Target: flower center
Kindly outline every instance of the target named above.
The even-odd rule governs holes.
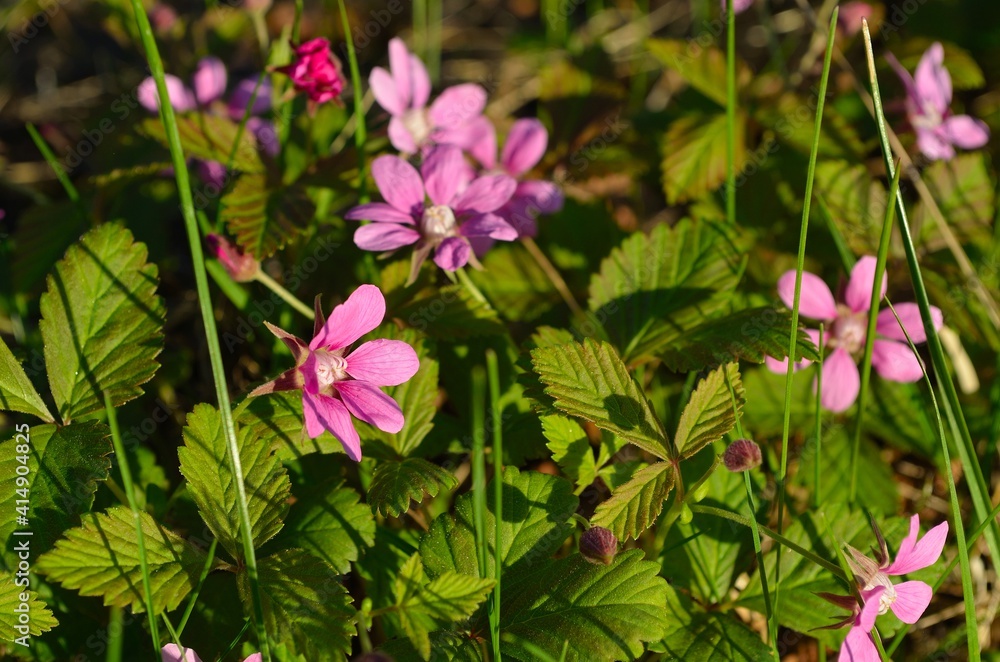
[[[869,591],[878,587],[883,587],[885,589],[880,597],[879,608],[879,614],[885,614],[896,600],[897,596],[894,586],[888,576],[883,572],[877,572],[870,582],[863,588],[863,591]]]
[[[314,351],[316,362],[316,374],[321,392],[327,392],[334,383],[347,379],[349,375],[347,373],[347,362],[345,358],[337,353],[333,353],[322,349]]]
[[[422,232],[425,238],[429,240],[438,242],[447,237],[457,235],[457,225],[455,215],[452,209],[445,205],[437,205],[426,208],[423,214],[421,225]]]
[[[838,316],[831,328],[831,345],[840,346],[852,355],[861,351],[865,343],[867,331],[867,312],[863,311],[855,313],[843,305],[838,305]]]
[[[430,123],[427,110],[423,108],[414,108],[406,111],[402,118],[403,125],[411,135],[416,145],[419,146],[423,145],[429,137],[433,128]]]

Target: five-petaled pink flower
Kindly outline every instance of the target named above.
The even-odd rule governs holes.
[[[190,649],[184,649],[182,654],[182,650],[175,644],[167,644],[161,650],[162,662],[203,662],[196,652]],[[262,653],[256,653],[247,657],[243,662],[262,662]]]
[[[933,43],[923,55],[916,69],[915,76],[911,76],[890,53],[887,58],[902,80],[907,92],[906,107],[910,122],[916,132],[918,147],[927,158],[934,160],[947,160],[955,157],[955,145],[964,149],[976,149],[986,144],[989,138],[989,130],[983,122],[967,115],[951,115],[950,108],[952,97],[952,81],[949,73],[943,65],[944,49],[940,43]]]
[[[498,165],[496,157],[496,149],[491,147],[497,141],[491,124],[488,137],[490,147],[488,156],[481,163],[487,171],[501,172],[517,180],[517,187],[510,199],[497,213],[508,221],[518,232],[520,236],[535,236],[537,232],[536,218],[540,214],[550,214],[559,211],[563,205],[562,191],[553,182],[522,178],[542,159],[547,146],[548,134],[543,124],[535,118],[526,118],[515,121],[507,136]]]
[[[382,155],[372,163],[372,175],[386,202],[366,203],[353,208],[345,214],[345,219],[374,221],[359,228],[354,235],[356,245],[365,250],[385,252],[415,244],[409,282],[415,280],[421,266],[433,249],[433,261],[444,270],[454,271],[469,263],[478,264],[469,242],[469,238],[488,238],[505,241],[517,240],[517,230],[495,212],[508,203],[516,188],[515,180],[506,175],[489,175],[474,177],[459,148],[452,146],[437,146],[424,160],[419,173],[411,164],[397,156]]]
[[[860,376],[857,361],[863,352],[866,340],[867,320],[874,280],[876,257],[866,256],[860,259],[853,269],[842,303],[837,303],[829,288],[820,277],[803,271],[799,309],[802,316],[826,322],[825,345],[833,350],[825,358],[822,368],[822,392],[820,396],[822,407],[834,412],[846,411],[854,402],[860,388]],[[923,376],[920,360],[910,351],[901,323],[915,344],[927,341],[917,303],[901,303],[894,306],[899,318],[899,323],[889,308],[878,313],[876,330],[879,337],[873,344],[872,365],[883,379],[900,382],[915,382]],[[780,277],[777,288],[782,301],[791,309],[794,300],[795,270],[790,270]],[[785,373],[789,362],[768,358],[766,362],[771,371]],[[932,305],[931,310],[935,329],[941,329],[942,312]],[[817,347],[821,338],[818,330],[808,329],[807,333]],[[883,275],[880,299],[886,294],[886,280]],[[810,362],[803,360],[795,365],[797,370]]]
[[[305,93],[312,104],[320,104],[337,100],[344,89],[345,85],[339,62],[330,50],[329,40],[320,37],[305,42],[295,48],[293,63],[275,69],[289,76],[296,91]]]
[[[395,148],[405,154],[412,154],[434,145],[453,145],[468,151],[480,162],[490,157],[486,139],[492,127],[488,119],[482,116],[487,97],[485,89],[475,84],[461,84],[445,89],[428,108],[431,89],[430,79],[423,63],[408,51],[402,40],[395,38],[389,41],[389,71],[379,66],[373,69],[368,81],[376,100],[391,116],[388,128],[389,139]]]
[[[308,343],[266,322],[267,328],[288,347],[296,361],[296,366],[250,393],[255,396],[283,390],[301,390],[306,430],[312,439],[328,430],[338,439],[351,459],[359,461],[361,457],[360,439],[352,421],[351,415],[388,433],[400,432],[405,419],[397,403],[378,387],[398,385],[410,379],[420,366],[414,349],[403,341],[384,339],[370,340],[348,353],[349,347],[362,336],[378,327],[385,315],[385,300],[380,290],[373,285],[362,285],[342,304],[336,307],[325,322],[317,298],[314,338]]]

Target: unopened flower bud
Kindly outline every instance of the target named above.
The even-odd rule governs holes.
[[[259,271],[260,267],[259,262],[250,255],[246,254],[223,237],[215,234],[210,234],[205,238],[215,256],[225,268],[230,277],[237,282],[245,282],[253,280]]]
[[[618,550],[618,540],[609,529],[595,525],[582,534],[579,543],[579,551],[585,559],[593,563],[611,564]]]
[[[748,439],[738,439],[730,444],[724,453],[723,458],[724,464],[730,471],[737,472],[747,471],[760,465],[762,461],[762,455],[759,446],[754,442]]]
[[[341,72],[340,63],[330,50],[329,41],[324,38],[315,38],[296,47],[294,51],[294,60],[291,64],[275,69],[290,77],[296,91],[307,94],[311,103],[320,104],[338,100],[345,86],[345,81]]]

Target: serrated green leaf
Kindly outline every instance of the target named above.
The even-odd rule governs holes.
[[[594,341],[588,338],[582,343],[571,343],[554,347],[534,349],[531,353],[534,368],[545,388],[544,392],[555,400],[555,405],[565,413],[583,418],[608,431],[663,459],[668,458],[670,452],[666,435],[645,394],[629,373],[620,357],[608,343]]]
[[[388,460],[380,462],[376,468],[369,487],[368,500],[372,508],[379,514],[397,517],[409,509],[411,500],[418,503],[422,502],[425,494],[436,496],[442,488],[447,489],[453,488],[457,481],[450,472],[422,458],[406,458],[398,461]]]
[[[238,124],[224,116],[204,113],[177,115],[176,120],[185,155],[205,160],[227,163],[238,131]],[[263,173],[265,169],[256,140],[252,132],[244,131],[233,161],[233,167],[240,172],[249,173]],[[168,145],[164,126],[158,118],[150,118],[141,123],[140,130],[163,145]]]
[[[512,321],[527,322],[535,319],[561,302],[561,298],[548,277],[535,260],[519,242],[494,246],[482,259],[484,271],[473,271],[471,275],[474,282],[498,311],[507,319]]]
[[[817,192],[852,249],[858,254],[875,254],[878,248],[880,233],[884,218],[887,194],[882,184],[873,178],[864,165],[841,160],[827,160],[817,164],[815,181]]]
[[[591,523],[610,529],[619,540],[635,539],[655,522],[661,511],[664,503],[671,491],[675,481],[673,466],[667,462],[657,462],[635,472],[630,480],[614,490],[611,497],[599,505],[591,519]]]
[[[727,156],[727,122],[725,114],[690,114],[673,121],[664,136],[662,145],[663,159],[661,164],[663,185],[668,203],[672,205],[696,199],[715,190],[725,181]],[[735,167],[738,172],[746,161],[745,135],[747,119],[743,113],[737,113],[735,127]]]
[[[548,415],[541,417],[543,434],[548,441],[547,446],[552,452],[552,458],[577,485],[578,490],[591,484],[597,478],[597,468],[592,446],[584,429],[574,420],[561,415]]]
[[[483,658],[480,649],[480,642],[474,640],[469,637],[468,633],[445,630],[438,630],[429,634],[431,654],[428,662],[481,662]],[[413,645],[411,641],[405,638],[397,638],[387,642],[377,650],[388,655],[393,659],[402,661],[416,659],[420,654]]]
[[[562,478],[529,471],[521,472],[509,465],[503,469],[503,517],[500,555],[504,578],[548,559],[571,533],[574,527],[570,519],[579,504],[570,483]],[[458,497],[454,515],[443,514],[435,518],[427,535],[421,540],[420,549],[428,573],[434,578],[450,571],[480,577],[476,555],[471,493]],[[487,488],[486,538],[490,559],[494,557],[496,534],[493,481]],[[494,563],[487,563],[487,578],[494,578]]]
[[[736,662],[756,662],[772,659],[773,653],[758,635],[732,615],[718,612],[707,612],[689,598],[672,587],[667,587],[667,631],[658,647],[665,653],[664,660],[724,660]]]
[[[18,434],[0,443],[0,490],[9,497],[9,505],[0,516],[0,539],[11,541],[14,530],[27,529],[32,531],[31,546],[33,557],[49,550],[66,530],[80,523],[80,515],[90,511],[99,482],[107,479],[110,468],[111,441],[107,427],[99,422],[89,421],[61,427],[50,424],[38,425],[29,429],[27,444],[22,444],[25,435]],[[17,525],[16,498],[28,501],[28,527]],[[7,544],[2,557],[4,568],[13,569],[17,563],[16,555]],[[19,467],[27,466],[28,471],[23,477],[18,475]],[[18,445],[28,446],[26,454],[18,452]],[[26,484],[22,486],[18,482],[22,477]],[[26,464],[19,461],[26,456]]]
[[[19,216],[16,230],[11,238],[15,249],[11,257],[10,276],[15,292],[34,292],[37,285],[44,279],[52,265],[58,261],[69,247],[90,227],[87,219],[80,214],[78,204],[67,199],[31,207]],[[38,228],[45,228],[43,233]]]
[[[104,408],[104,394],[116,407],[142,394],[141,385],[150,380],[159,366],[155,360],[162,348],[163,302],[156,293],[157,267],[147,262],[146,246],[133,241],[132,234],[120,225],[108,223],[94,228],[72,246],[47,279],[47,290],[40,298],[41,321],[39,325],[42,333],[49,384],[63,422]]]
[[[495,310],[487,304],[475,299],[468,290],[460,285],[447,285],[439,288],[425,288],[414,294],[412,299],[394,311],[393,316],[402,319],[410,326],[434,338],[452,340],[479,336],[503,334],[507,329],[500,320]]]
[[[293,185],[284,185],[273,180],[273,176],[261,174],[244,174],[238,176],[231,189],[224,194],[221,200],[220,216],[237,243],[243,250],[258,259],[263,259],[271,255],[305,230],[313,216],[313,206],[304,189]]]
[[[301,391],[282,391],[245,399],[236,409],[237,424],[250,430],[250,436],[260,444],[273,450],[282,461],[294,460],[311,453],[320,453],[325,454],[343,452],[343,446],[331,433],[325,432],[314,439],[305,434]]]
[[[753,104],[753,118],[772,131],[779,144],[767,149],[768,155],[787,145],[804,155],[811,153],[815,130],[816,92],[806,95],[787,90],[777,75],[765,75],[755,78],[754,88],[765,93],[758,95],[757,103]],[[822,159],[849,159],[856,162],[862,160],[868,148],[858,134],[852,123],[839,112],[835,104],[831,103],[825,106],[821,128],[818,152]],[[776,95],[772,93],[776,89],[781,91]],[[755,154],[762,154],[759,147]],[[737,178],[738,186],[742,173]]]
[[[922,178],[932,195],[948,225],[961,241],[987,247],[992,240],[995,211],[995,185],[986,162],[986,155],[980,152],[958,154],[954,159],[933,161],[922,173]],[[945,248],[936,225],[930,218],[925,205],[920,201],[913,214],[915,226],[921,228],[922,240],[928,250],[936,250]]]
[[[209,405],[199,403],[189,415],[183,433],[185,445],[178,450],[181,472],[188,481],[188,488],[205,522],[219,540],[222,546],[236,559],[243,559],[237,486],[227,460],[228,449],[220,413]],[[259,443],[248,428],[239,428],[236,432],[240,453],[253,538],[255,548],[279,532],[288,509],[287,501],[291,487],[287,472],[267,445]]]
[[[527,640],[559,660],[564,642],[568,642],[566,660],[588,662],[592,660],[624,660],[638,658],[644,650],[643,642],[660,640],[668,624],[664,608],[667,586],[665,581],[657,576],[658,564],[643,560],[643,551],[633,550],[619,555],[610,566],[590,563],[578,554],[540,564],[529,571],[505,576],[500,621],[501,632],[512,635],[515,639],[503,641],[501,649],[504,658],[532,662],[536,659],[531,651],[518,644]]]
[[[351,640],[355,632],[354,619],[356,612],[351,603],[351,598],[340,582],[336,571],[326,563],[303,550],[292,549],[258,560],[260,590],[263,600],[264,624],[270,637],[286,644],[292,653],[304,655],[308,659],[315,662],[340,661],[351,651]],[[249,586],[247,576],[244,571],[239,577],[240,594],[246,608],[250,612]]]
[[[105,606],[131,607],[133,612],[145,612],[145,601],[136,532],[132,511],[119,505],[104,513],[83,515],[83,525],[68,531],[53,550],[41,556],[34,567],[40,573],[85,596],[102,596]],[[178,535],[159,524],[143,511],[140,515],[151,584],[153,609],[157,614],[177,608],[181,601],[196,585],[205,561],[205,555]]]
[[[283,529],[275,542],[284,546],[302,548],[325,561],[339,573],[344,574],[350,571],[350,564],[358,559],[363,549],[372,545],[375,538],[375,523],[371,508],[360,501],[360,495],[354,490],[339,483],[332,487],[324,484],[306,492],[296,491],[296,500],[290,509]]]
[[[715,46],[704,46],[689,40],[661,39],[651,39],[646,41],[649,53],[667,67],[677,72],[695,89],[721,106],[726,106],[726,53]],[[752,77],[752,73],[746,63],[737,59],[737,83],[738,89],[745,87]]]
[[[636,233],[629,237],[601,263],[600,272],[592,277],[588,305],[629,364],[656,353],[659,348],[676,340],[731,302],[731,293],[741,278],[746,258],[741,239],[722,226],[705,221],[693,221],[684,219],[671,228],[662,224],[655,227],[649,235]]]
[[[0,338],[0,411],[13,411],[30,414],[40,418],[47,422],[54,422],[54,418],[48,410],[43,400],[34,387],[24,370],[2,338]]]
[[[50,630],[58,625],[58,621],[47,606],[36,593],[25,586],[18,586],[12,576],[5,576],[0,582],[0,641],[14,642],[19,638],[39,635]],[[23,614],[27,614],[27,623],[22,623],[19,617]],[[21,600],[24,596],[28,600]]]
[[[790,311],[768,307],[747,309],[702,323],[671,339],[666,339],[656,353],[670,369],[678,372],[698,370],[725,362],[744,360],[762,364],[766,357],[785,358],[788,353],[788,340],[791,328]],[[797,335],[796,360],[803,358],[818,360],[817,350],[804,329],[800,328]]]
[[[707,445],[719,440],[733,428],[736,420],[729,385],[731,385],[735,393],[737,407],[741,409],[746,399],[737,363],[729,363],[714,370],[698,383],[681,415],[674,441],[676,449],[682,458],[691,457]]]

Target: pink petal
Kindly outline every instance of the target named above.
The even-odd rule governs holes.
[[[363,335],[376,328],[383,320],[385,313],[385,299],[378,287],[366,283],[357,288],[345,302],[333,309],[320,334],[313,338],[309,348],[313,350],[323,347],[330,349],[337,349],[350,345]]]
[[[431,90],[431,82],[426,68],[417,56],[411,54],[409,58],[412,89],[411,107],[421,109],[425,107],[428,101]]]
[[[481,86],[474,84],[462,84],[445,89],[431,105],[429,111],[429,116],[434,127],[451,127],[464,124],[482,113],[485,107],[487,98],[486,92]]]
[[[923,375],[920,361],[907,344],[892,340],[877,340],[873,343],[872,365],[881,377],[888,380],[898,382],[915,382],[920,380]]]
[[[394,223],[380,223],[376,222],[357,228],[354,237],[355,244],[363,250],[377,252],[392,251],[402,247],[416,243],[421,237],[420,233],[411,227]]]
[[[369,85],[377,102],[391,115],[400,116],[404,114],[406,107],[400,94],[396,87],[396,82],[388,71],[380,67],[374,67],[369,78]]]
[[[539,214],[552,214],[562,209],[564,201],[562,191],[555,183],[542,180],[527,180],[518,183],[513,197],[522,198],[528,201]]]
[[[258,117],[249,117],[246,124],[246,129],[254,134],[254,136],[262,150],[270,157],[276,157],[280,150],[280,145],[274,125],[271,121],[265,120]]]
[[[465,190],[453,201],[452,205],[456,213],[470,211],[481,213],[491,212],[497,210],[509,201],[517,186],[515,180],[505,175],[487,175],[473,180]]]
[[[940,125],[936,127],[930,128],[917,127],[916,131],[918,147],[923,155],[932,160],[951,160],[955,155],[955,150],[943,129]]]
[[[181,80],[175,76],[166,73],[164,79],[172,106],[176,111],[181,112],[191,110],[195,105],[191,92],[187,89]],[[142,106],[151,112],[157,112],[159,108],[159,96],[154,78],[145,78],[136,89],[137,99]]]
[[[850,309],[855,312],[867,311],[870,307],[877,260],[874,256],[862,256],[852,270],[850,278],[845,294],[845,301]],[[883,273],[880,300],[884,297],[887,287],[886,273]]]
[[[836,348],[824,361],[822,371],[822,386],[821,403],[824,408],[833,412],[842,412],[846,410],[855,402],[860,386],[860,377],[857,366],[850,354],[842,348]]]
[[[391,75],[400,101],[403,108],[411,107],[412,91],[410,60],[410,54],[404,42],[398,38],[394,38],[389,41],[388,49]]]
[[[984,146],[988,142],[990,133],[986,124],[979,120],[966,115],[948,117],[943,123],[942,128],[951,143],[965,149],[977,149]]]
[[[949,528],[948,522],[944,522],[934,527],[918,542],[919,526],[919,519],[918,515],[912,515],[908,535],[901,543],[894,562],[885,570],[886,574],[897,575],[907,574],[934,564],[941,557]]]
[[[462,223],[460,230],[463,236],[470,237],[488,237],[492,239],[504,241],[515,241],[518,237],[518,232],[503,218],[495,214],[481,214],[473,217]]]
[[[348,363],[346,372],[356,379],[378,386],[393,386],[408,381],[419,370],[419,360],[413,348],[404,341],[384,339],[377,339],[363,344],[346,357]]]
[[[869,631],[865,631],[858,627],[852,627],[842,645],[838,658],[838,662],[881,662],[879,654]]]
[[[836,303],[830,289],[820,277],[809,272],[803,272],[801,286],[799,311],[803,316],[820,320],[834,320],[837,316]],[[793,308],[796,270],[789,270],[778,279],[777,290],[780,298],[789,308]]]
[[[915,91],[921,107],[925,111],[933,111],[936,115],[941,116],[945,114],[951,102],[952,96],[952,87],[950,75],[943,65],[944,52],[941,44],[936,42],[929,47],[920,60],[914,75]]]
[[[348,457],[355,461],[360,461],[361,457],[360,439],[351,419],[350,412],[343,402],[328,395],[313,395],[303,392],[303,409],[307,432],[312,439],[319,436],[325,431],[331,432],[341,443]]]
[[[907,335],[902,332],[904,328],[914,344],[918,344],[926,341],[926,335],[918,305],[910,301],[893,305],[899,317],[899,322],[888,307],[878,313],[876,330],[879,335],[905,343]],[[940,330],[943,323],[943,315],[941,309],[931,305],[931,315],[935,330]],[[900,326],[900,321],[904,327]]]
[[[461,150],[453,146],[439,146],[432,149],[422,164],[421,171],[427,191],[428,196],[435,205],[446,205],[453,206],[452,202],[463,179],[463,175],[466,165]]]
[[[406,126],[402,118],[398,116],[393,116],[390,120],[387,133],[390,141],[394,148],[405,154],[411,154],[416,152],[418,147],[410,131]]]
[[[374,160],[371,167],[372,175],[379,189],[386,201],[393,207],[412,216],[419,215],[422,211],[424,200],[424,187],[419,174],[413,166],[397,156],[383,155]]]
[[[505,171],[512,176],[517,177],[525,173],[537,164],[543,156],[547,146],[548,134],[543,124],[535,118],[519,119],[514,123],[507,137],[501,158],[501,162]]]
[[[344,404],[353,416],[386,432],[397,433],[402,429],[404,422],[404,417],[397,403],[390,397],[374,386],[366,382],[349,380],[334,383],[334,387],[338,392],[343,400]]]
[[[219,98],[225,93],[227,82],[227,72],[224,64],[218,57],[210,56],[200,60],[192,79],[195,97],[200,105],[207,105]]]
[[[183,656],[180,648],[175,644],[170,643],[164,646],[161,650],[162,662],[195,662],[202,662],[196,652],[190,649],[185,649]]]
[[[263,662],[262,653],[256,653],[247,657],[243,662]]]
[[[470,251],[470,245],[466,239],[455,237],[448,237],[435,250],[433,261],[440,267],[447,271],[455,271],[463,266],[468,262]]]
[[[485,116],[481,115],[472,119],[460,129],[452,131],[447,131],[442,142],[456,145],[464,149],[486,169],[493,169],[496,163],[497,151],[497,141],[495,128],[490,120]]]
[[[376,203],[368,203],[356,206],[343,215],[346,220],[365,220],[395,223],[409,225],[415,225],[415,219],[410,215],[403,212],[388,204],[375,202]]]
[[[933,595],[932,587],[922,581],[907,581],[893,586],[897,597],[890,607],[894,614],[904,623],[913,624],[917,622],[927,608]]]
[[[886,60],[888,61],[902,81],[908,97],[915,103],[918,103],[915,83],[911,75],[899,62],[892,53],[886,53]]]
[[[230,117],[239,121],[243,116],[257,86],[257,77],[250,77],[240,81],[228,98],[227,104]],[[265,76],[259,87],[254,104],[250,111],[252,115],[258,115],[266,112],[271,109],[272,86],[269,76]]]
[[[213,186],[221,190],[225,186],[227,179],[227,172],[224,164],[216,161],[210,161],[198,160],[196,163],[196,169],[199,177],[205,184]]]

